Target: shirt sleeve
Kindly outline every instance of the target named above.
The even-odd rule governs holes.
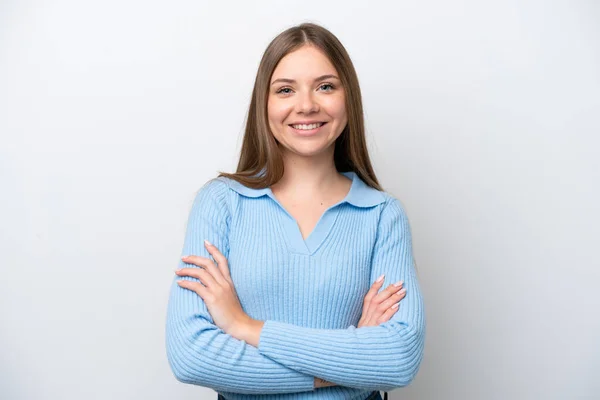
[[[208,387],[221,392],[252,394],[292,393],[314,390],[314,377],[289,368],[259,353],[257,348],[226,333],[215,324],[202,298],[194,292],[179,286],[176,281],[182,278],[173,274],[167,310],[166,327],[166,344],[167,356],[171,369],[177,380],[186,383]],[[229,253],[228,232],[230,217],[227,204],[227,183],[217,179],[205,183],[196,196],[188,219],[182,255],[198,255],[211,258],[203,243],[205,239],[211,242],[227,257]],[[180,260],[179,267],[191,267]],[[183,278],[199,282],[196,278],[184,277]]]
[[[424,307],[414,264],[409,223],[401,203],[392,196],[384,206],[379,222],[376,241],[373,251],[370,280],[371,285],[383,273],[386,277],[382,290],[390,284],[403,279],[406,296],[401,300],[399,309],[390,320],[377,326],[356,328],[352,326],[346,329],[316,329],[268,319],[262,329],[258,346],[260,353],[280,363],[300,372],[319,377],[339,385],[368,390],[389,390],[408,385],[418,372],[424,349],[425,325]]]

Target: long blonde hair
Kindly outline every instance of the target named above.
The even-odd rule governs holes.
[[[274,70],[283,57],[305,45],[315,46],[326,55],[337,71],[345,92],[345,104],[349,122],[335,142],[334,161],[338,172],[354,171],[366,184],[378,190],[382,190],[373,170],[369,156],[366,142],[361,91],[355,69],[347,52],[339,40],[328,29],[313,23],[304,23],[285,30],[273,39],[264,52],[257,72],[247,117],[243,141],[236,173],[226,173],[219,170],[219,175],[233,179],[248,187],[259,189],[270,186],[280,180],[284,172],[282,153],[269,127],[267,106],[270,82]]]

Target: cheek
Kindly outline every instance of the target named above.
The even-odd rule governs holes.
[[[285,119],[289,113],[288,107],[284,103],[273,101],[268,103],[267,112],[268,110],[269,121],[274,124],[281,124]]]
[[[339,120],[343,124],[345,124],[347,117],[345,102],[343,95],[338,97],[332,97],[328,100],[326,105],[327,113],[331,116]]]

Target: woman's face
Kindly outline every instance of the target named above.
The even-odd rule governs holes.
[[[299,155],[310,156],[318,154],[329,148],[339,136],[347,124],[347,116],[345,104],[345,94],[335,68],[320,50],[312,46],[304,46],[282,58],[273,73],[270,83],[268,99],[268,118],[271,131],[284,150],[290,151]]]

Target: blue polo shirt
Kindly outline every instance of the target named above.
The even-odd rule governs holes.
[[[210,257],[203,243],[205,239],[214,244],[227,258],[232,279],[244,311],[252,318],[264,321],[258,348],[230,336],[215,325],[202,299],[196,293],[177,285],[175,276],[172,283],[167,312],[166,331],[167,356],[173,373],[179,381],[212,388],[229,400],[266,398],[275,399],[366,399],[373,390],[388,391],[409,384],[417,373],[423,354],[425,330],[425,317],[422,298],[413,259],[409,222],[401,203],[390,194],[369,187],[353,171],[341,173],[353,181],[346,197],[326,210],[309,236],[304,240],[295,220],[275,198],[270,188],[252,189],[224,176],[209,180],[197,193],[191,209],[181,254]],[[401,280],[407,292],[397,311],[390,320],[378,326],[355,328],[361,316],[364,297],[375,280],[385,273],[384,287]],[[314,389],[314,376],[333,382],[339,386]],[[191,266],[179,260],[179,267]]]

